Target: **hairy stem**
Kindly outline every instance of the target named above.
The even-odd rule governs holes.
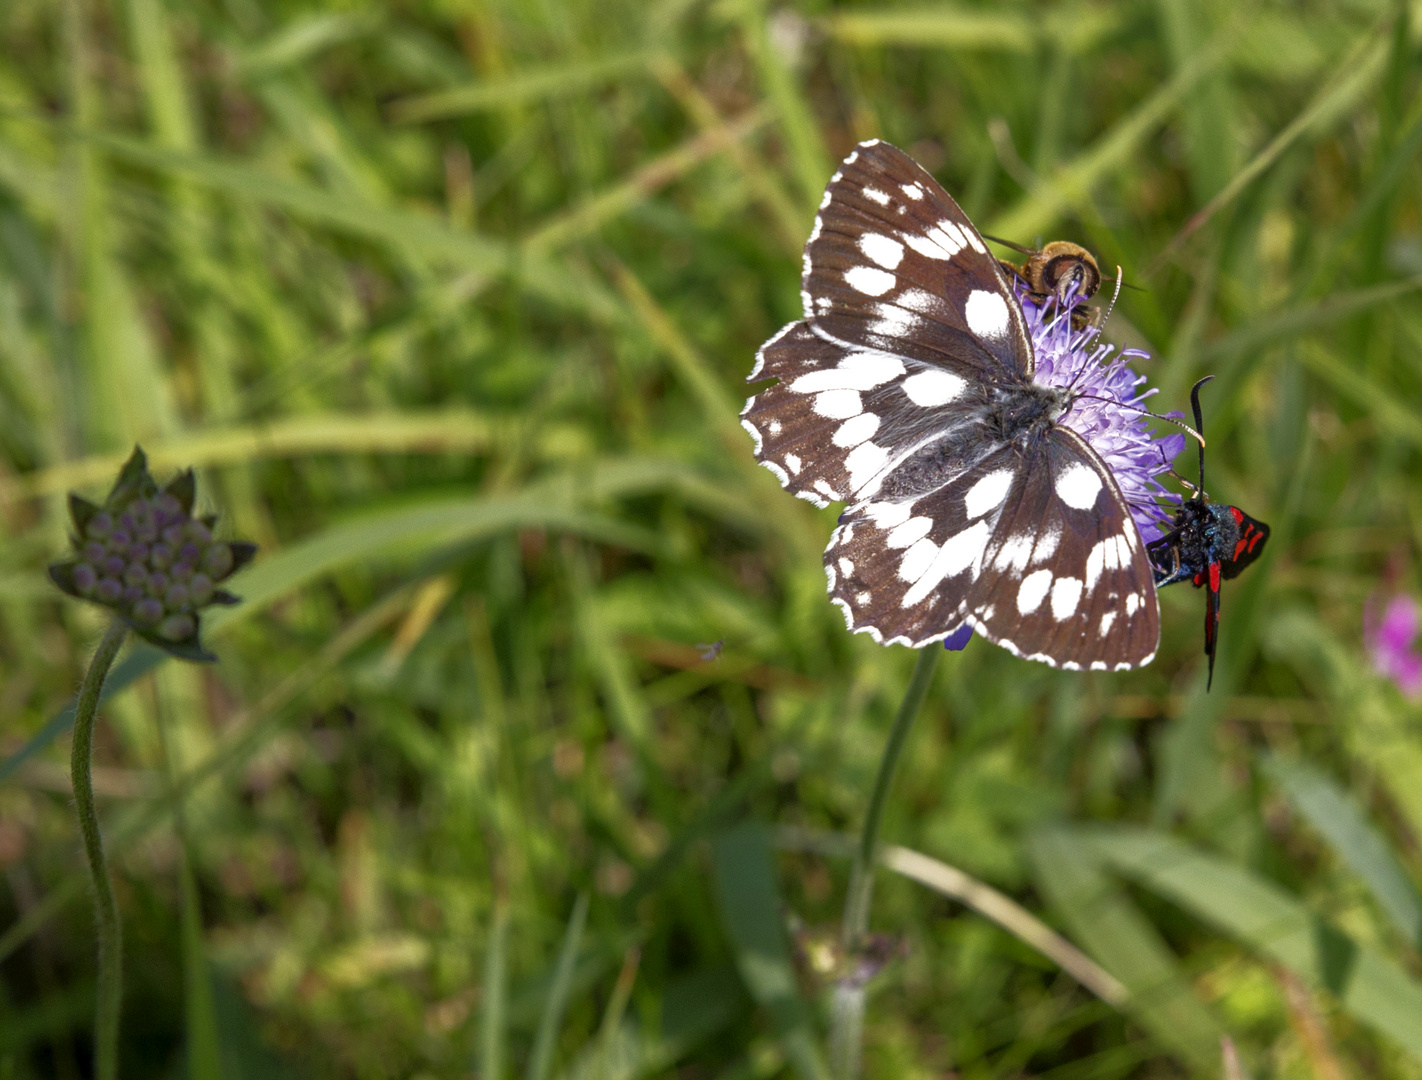
[[[901,703],[880,763],[853,865],[842,924],[841,945],[849,971],[834,992],[831,1043],[832,1070],[837,1080],[851,1080],[859,1075],[864,1005],[864,986],[854,970],[855,960],[868,926],[879,843],[879,832],[888,792],[909,731],[927,693],[941,648],[931,645],[921,649],[909,686]]]
[[[76,703],[71,759],[72,787],[92,883],[98,944],[98,971],[96,1000],[94,1076],[99,1080],[116,1080],[118,1068],[118,1039],[122,992],[122,959],[121,928],[102,843],[91,778],[91,756],[94,725],[103,684],[129,628],[121,618],[115,617],[104,634],[82,683]]]

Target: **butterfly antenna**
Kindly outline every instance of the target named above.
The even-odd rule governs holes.
[[[1080,394],[1075,396],[1075,400],[1083,399],[1100,401],[1172,424],[1179,427],[1198,442],[1202,462],[1205,443],[1205,438],[1197,428],[1192,427],[1184,421],[1174,417],[1155,413],[1149,410],[1111,398],[1102,397],[1097,395]],[[1195,422],[1199,423],[1198,413]]]
[[[1191,391],[1191,400],[1196,426],[1199,431],[1203,431],[1203,424],[1202,413],[1198,395],[1202,386],[1213,379],[1214,375],[1207,375],[1195,383]],[[1204,459],[1205,439],[1200,435],[1199,440],[1199,485],[1197,491],[1197,497],[1203,500],[1205,491],[1204,482]]]
[[[1117,272],[1112,300],[1101,320],[1100,327],[1104,330],[1105,325],[1113,311],[1120,294],[1123,284],[1123,278],[1121,266],[1116,266]]]

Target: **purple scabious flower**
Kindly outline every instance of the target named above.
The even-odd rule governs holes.
[[[1162,536],[1172,515],[1158,502],[1178,503],[1181,497],[1165,489],[1156,478],[1169,473],[1173,459],[1185,448],[1186,436],[1179,432],[1156,437],[1141,404],[1158,390],[1140,390],[1147,380],[1128,367],[1128,359],[1149,359],[1149,354],[1137,349],[1120,350],[1100,340],[1099,327],[1072,328],[1071,321],[1072,299],[1060,308],[1053,302],[1038,307],[1023,289],[1019,294],[1036,358],[1035,381],[1047,386],[1069,387],[1079,395],[1060,424],[1080,434],[1111,470],[1146,543]]]
[[[1389,679],[1406,695],[1413,698],[1422,697],[1422,657],[1413,646],[1422,627],[1422,612],[1416,599],[1406,593],[1398,593],[1389,600],[1379,620],[1371,603],[1364,610],[1364,639],[1375,671]]]

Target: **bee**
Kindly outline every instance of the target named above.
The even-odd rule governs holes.
[[[1087,303],[1098,291],[1103,280],[1096,258],[1084,247],[1068,241],[1051,241],[1038,250],[1026,248],[1006,240],[984,234],[987,238],[1028,256],[1021,266],[1000,258],[999,264],[1006,273],[1026,286],[1030,298],[1039,308],[1051,302],[1062,308],[1070,306],[1073,329],[1080,330],[1089,325],[1100,326],[1104,321],[1100,309]]]

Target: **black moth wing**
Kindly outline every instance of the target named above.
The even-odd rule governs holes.
[[[761,348],[750,381],[773,378],[779,382],[749,399],[741,414],[742,424],[756,441],[756,457],[793,493],[822,507],[833,501],[854,501],[886,470],[892,470],[965,425],[985,403],[986,387],[938,368],[930,369],[899,356],[861,348],[852,348],[817,336],[805,320],[786,326]],[[914,471],[913,460],[904,474]]]
[[[1232,579],[1236,577],[1259,557],[1269,537],[1270,530],[1268,525],[1253,518],[1236,507],[1229,507],[1239,526],[1239,535],[1233,552],[1228,556],[1221,559],[1221,576],[1226,579]]]
[[[991,383],[1020,383],[1033,374],[1033,355],[1023,313],[999,264],[965,214],[930,174],[898,148],[876,140],[860,144],[830,181],[805,250],[802,292],[805,316],[817,334],[847,345],[866,347]]]
[[[919,646],[944,638],[966,622],[988,639],[1021,656],[1070,669],[1126,669],[1151,662],[1158,644],[1159,616],[1148,560],[1131,515],[1108,469],[1073,432],[1054,428],[1035,446],[998,445],[948,483],[924,495],[904,500],[865,500],[844,513],[824,557],[832,596],[852,630],[868,632],[880,641]]]

